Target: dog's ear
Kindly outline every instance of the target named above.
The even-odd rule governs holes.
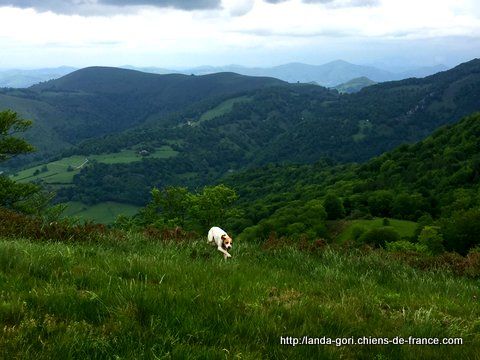
[[[222,235],[221,238],[223,240],[227,239],[226,238],[226,235]]]

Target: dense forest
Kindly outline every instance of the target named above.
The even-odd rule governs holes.
[[[253,232],[256,237],[266,237],[270,231],[281,229],[293,222],[299,224],[295,231],[291,230],[289,234],[298,233],[311,228],[305,207],[319,199],[330,202],[330,210],[323,217],[332,219],[347,218],[360,218],[368,216],[403,219],[417,221],[424,225],[437,224],[443,229],[448,248],[463,252],[480,243],[480,185],[480,113],[465,118],[456,125],[443,127],[426,139],[416,144],[402,146],[360,165],[333,165],[325,160],[312,165],[272,165],[227,176],[223,182],[237,190],[239,195],[239,205],[244,215],[240,220],[232,221],[232,225],[240,232],[247,224],[254,227],[244,231]],[[307,219],[304,224],[297,219]]]

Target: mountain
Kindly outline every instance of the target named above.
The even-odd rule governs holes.
[[[156,155],[138,161],[110,164],[100,162],[82,169],[73,179],[73,185],[61,193],[62,198],[91,203],[106,201],[117,201],[141,205],[148,201],[151,186],[162,187],[173,184],[182,184],[193,188],[216,181],[225,174],[271,163],[312,163],[326,157],[336,162],[363,162],[405,143],[412,143],[423,139],[440,126],[456,122],[464,116],[480,109],[480,60],[476,59],[450,70],[422,79],[410,79],[373,85],[357,93],[341,95],[336,91],[313,85],[297,84],[263,88],[225,98],[195,104],[182,111],[154,119],[128,131],[84,142],[66,152],[64,156],[81,155],[87,157],[125,151],[146,151],[152,154],[168,146],[176,155],[161,159]]]
[[[161,75],[116,68],[92,67],[76,71],[60,78],[35,85],[27,89],[0,89],[0,109],[9,108],[18,112],[25,117],[35,119],[35,124],[26,136],[39,150],[36,156],[42,156],[47,153],[52,154],[59,150],[88,138],[97,137],[122,131],[151,119],[159,118],[171,112],[178,111],[198,101],[266,87],[286,84],[278,79],[259,77],[251,77],[230,73],[223,73],[201,76],[190,76],[179,74]]]
[[[432,67],[426,67],[405,69],[399,72],[388,71],[372,66],[357,65],[341,60],[337,60],[321,65],[311,65],[300,63],[292,63],[266,68],[251,68],[235,65],[218,67],[206,66],[183,70],[187,73],[200,74],[208,74],[223,71],[228,71],[251,76],[265,76],[274,77],[292,83],[300,82],[305,83],[315,82],[323,86],[332,87],[359,77],[366,77],[376,82],[399,80],[412,77],[424,77],[446,69],[445,65],[439,65]]]
[[[373,81],[366,77],[359,77],[361,78],[356,78],[349,81],[345,83],[343,83],[333,87],[333,88],[341,93],[354,93],[359,91],[365,87],[376,84],[377,83]]]
[[[75,68],[63,66],[64,67],[26,70],[18,69],[0,70],[0,88],[25,88],[41,82],[61,77],[71,72],[76,70]]]
[[[129,65],[124,65],[119,68],[157,74],[167,74],[204,75],[222,72],[232,72],[249,76],[263,76],[277,78],[288,82],[317,83],[322,86],[331,87],[359,77],[367,77],[377,82],[397,80],[413,77],[425,77],[448,69],[443,64],[429,67],[405,68],[394,70],[386,70],[382,67],[355,65],[342,60],[337,60],[321,65],[311,65],[299,63],[293,63],[264,68],[256,67],[252,68],[238,65],[216,66],[204,66],[182,69],[169,69],[151,66],[147,67],[137,67]],[[29,70],[0,70],[0,87],[25,88],[46,81],[59,78],[78,69],[63,66],[58,68]]]

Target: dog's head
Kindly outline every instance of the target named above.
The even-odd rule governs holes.
[[[233,240],[226,234],[221,236],[222,242],[222,246],[226,249],[224,250],[229,250],[231,249],[233,244]]]

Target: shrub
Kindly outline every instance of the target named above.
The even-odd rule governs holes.
[[[338,219],[346,217],[345,216],[345,211],[342,203],[340,199],[336,196],[332,194],[328,194],[325,198],[324,203],[324,207],[327,214],[327,219],[330,220],[334,220]]]
[[[400,239],[399,235],[394,229],[387,227],[378,228],[372,229],[363,234],[359,239],[359,243],[366,244],[377,247],[385,247],[386,242],[394,242]]]
[[[459,211],[453,214],[452,218],[444,219],[442,220],[441,224],[444,240],[444,245],[447,251],[455,251],[465,256],[471,248],[480,245],[480,209],[471,209],[466,211]]]
[[[439,254],[444,252],[443,239],[442,235],[439,232],[439,228],[432,226],[425,226],[422,230],[419,236],[418,241],[419,239],[419,244],[425,246],[430,254],[435,255]]]
[[[56,221],[49,223],[38,217],[24,215],[4,208],[0,208],[0,236],[18,238],[26,238],[36,240],[47,240],[77,242],[85,242],[98,240],[106,231],[105,225],[88,223],[80,225],[71,225],[68,220]]]
[[[351,233],[353,240],[358,241],[360,237],[364,234],[366,230],[364,227],[357,225],[352,228]]]
[[[386,244],[386,249],[391,252],[412,252],[427,253],[428,249],[423,245],[419,244],[415,244],[411,242],[404,240],[398,240],[400,241],[388,242]]]

